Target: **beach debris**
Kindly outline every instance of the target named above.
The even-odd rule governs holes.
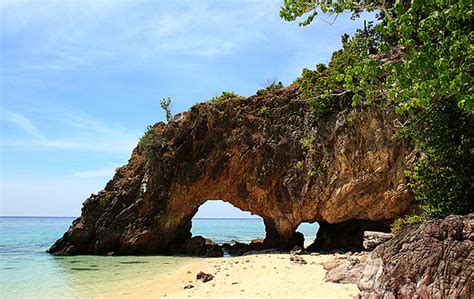
[[[290,257],[290,261],[295,264],[304,265],[302,264],[307,264],[307,262],[300,256],[293,255],[291,256]]]
[[[197,274],[196,278],[197,280],[201,280],[204,284],[205,283],[214,279],[214,275],[207,273],[203,273],[205,272],[201,271]]]
[[[189,284],[185,286],[184,285],[184,289],[190,289],[194,288],[194,285],[190,284]]]

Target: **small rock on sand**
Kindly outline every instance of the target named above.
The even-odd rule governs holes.
[[[297,245],[293,247],[293,248],[290,252],[291,255],[302,255],[304,252],[304,248],[303,248],[300,246]]]
[[[188,285],[187,285],[183,288],[185,289],[189,289],[194,288],[194,286],[190,284]]]
[[[203,271],[201,271],[197,274],[196,279],[200,280],[205,283],[215,278],[214,277],[212,274],[201,272]]]
[[[307,264],[307,262],[300,256],[290,256],[290,261],[295,264],[304,265],[302,264]]]

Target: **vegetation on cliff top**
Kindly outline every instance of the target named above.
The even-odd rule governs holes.
[[[341,110],[350,105],[396,105],[397,111],[408,118],[399,134],[410,138],[424,155],[407,174],[411,180],[411,185],[416,198],[432,217],[442,217],[451,213],[464,214],[473,211],[474,185],[473,163],[474,147],[473,129],[474,103],[472,75],[473,71],[473,34],[471,28],[474,2],[465,0],[451,1],[411,1],[403,0],[337,1],[285,0],[280,12],[281,17],[290,22],[302,17],[307,17],[299,24],[303,26],[309,25],[319,12],[337,14],[350,11],[356,18],[363,10],[379,12],[377,25],[369,23],[351,39],[343,35],[343,49],[334,53],[328,66],[318,65],[315,70],[303,70],[302,76],[297,80],[303,97],[319,117],[329,112]]]
[[[212,103],[220,103],[227,100],[232,99],[234,99],[240,97],[239,95],[232,91],[222,91],[221,94],[214,97],[209,101]]]
[[[342,36],[342,49],[333,53],[332,59],[328,65],[318,64],[315,70],[304,69],[301,76],[295,82],[299,87],[301,94],[318,118],[353,106],[368,105],[386,106],[395,104],[397,111],[406,119],[397,135],[410,138],[423,155],[407,173],[413,192],[425,211],[432,217],[442,217],[452,213],[463,214],[473,211],[474,185],[473,163],[474,147],[474,103],[472,82],[473,64],[473,34],[470,28],[472,22],[473,2],[464,0],[452,1],[394,1],[390,0],[350,1],[285,0],[281,12],[281,18],[290,21],[306,16],[301,25],[309,25],[317,15],[318,9],[325,13],[337,14],[349,11],[357,18],[362,10],[379,11],[377,23],[369,22],[352,37]],[[140,141],[140,146],[152,160],[157,146],[162,142],[160,132],[150,127]],[[218,103],[240,97],[235,92],[223,92],[209,101]],[[275,92],[284,86],[275,80],[257,93]],[[169,122],[171,115],[168,100],[164,99],[161,103]]]

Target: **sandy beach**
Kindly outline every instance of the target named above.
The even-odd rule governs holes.
[[[334,255],[302,255],[307,264],[297,264],[290,261],[290,254],[257,254],[245,256],[228,258],[206,258],[199,259],[181,268],[173,275],[159,281],[153,281],[128,292],[120,294],[114,294],[113,297],[122,296],[137,298],[278,298],[350,298],[358,293],[357,285],[353,284],[337,284],[324,281],[325,271],[322,264],[333,259]],[[200,271],[214,275],[214,279],[205,283],[195,278]]]

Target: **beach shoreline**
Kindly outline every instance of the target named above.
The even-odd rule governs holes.
[[[287,253],[271,253],[269,254],[257,254],[235,257],[213,258],[200,258],[181,267],[173,275],[150,282],[120,294],[109,294],[108,298],[124,297],[143,298],[273,298],[351,298],[359,293],[357,286],[353,284],[339,284],[324,281],[325,271],[323,264],[334,259],[334,254],[306,255],[301,256],[307,264],[300,264],[290,261],[291,254]],[[214,275],[213,279],[205,283],[195,278],[200,271]]]

